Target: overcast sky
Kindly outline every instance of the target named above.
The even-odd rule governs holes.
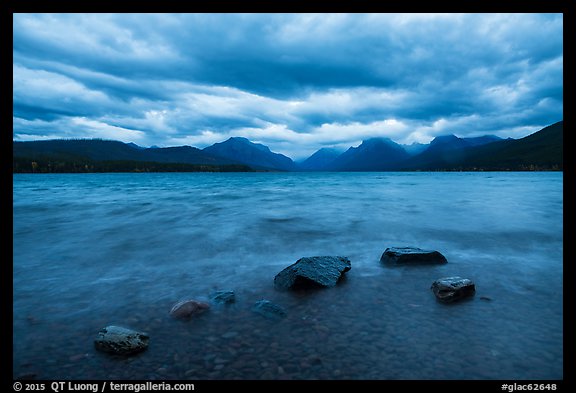
[[[504,137],[521,138],[563,118],[563,14],[15,14],[13,18],[13,139],[18,141],[63,138],[101,138],[132,142],[142,146],[166,146],[189,145],[202,148],[233,136],[243,136],[295,159],[302,159],[322,147],[349,148],[370,137],[388,137],[399,143],[428,142],[436,136],[451,133],[461,137],[494,134]]]

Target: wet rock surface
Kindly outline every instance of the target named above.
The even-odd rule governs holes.
[[[268,300],[263,299],[256,302],[252,308],[252,311],[265,317],[265,318],[272,319],[276,320],[281,319],[287,316],[287,312],[280,306]]]
[[[312,257],[305,257],[298,260],[298,261],[284,269],[275,276],[274,283],[275,287],[281,289],[298,289],[316,287],[331,287],[335,286],[345,272],[351,270],[351,262],[347,257],[337,256],[316,256]]]
[[[180,319],[189,319],[195,316],[203,313],[209,309],[210,305],[207,303],[195,300],[184,300],[175,304],[170,311],[170,315],[175,318]]]
[[[414,247],[392,247],[385,250],[380,259],[383,263],[396,265],[421,264],[443,264],[447,263],[447,259],[440,252],[433,250],[425,250]]]
[[[218,290],[220,291],[215,291],[210,294],[210,297],[211,301],[217,304],[230,304],[235,303],[236,299],[234,291],[228,290]]]
[[[431,287],[432,290],[437,299],[445,303],[451,303],[461,299],[473,296],[475,293],[475,284],[469,279],[458,277],[446,277],[434,281]]]
[[[101,351],[113,354],[122,355],[131,355],[146,350],[149,342],[149,336],[145,333],[140,332],[123,327],[113,326],[107,326],[99,332],[97,337],[94,342],[95,348]]]

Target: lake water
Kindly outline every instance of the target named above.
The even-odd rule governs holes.
[[[562,173],[190,173],[13,175],[13,376],[43,379],[416,379],[563,379],[563,192]],[[349,257],[353,267],[335,288],[293,292],[275,290],[273,280],[277,273],[303,256],[338,255]],[[95,351],[93,342],[99,330],[108,325],[118,325],[146,332],[151,336],[148,351],[123,359]],[[438,250],[449,260],[446,265],[393,267],[381,265],[379,259],[386,247],[409,246]],[[237,302],[229,306],[216,306],[188,322],[169,317],[171,307],[181,299],[207,300],[213,290],[234,290]],[[477,294],[470,300],[450,305],[438,303],[429,287],[435,279],[456,275],[475,281]],[[287,318],[270,321],[250,309],[260,299],[268,299],[287,309]]]

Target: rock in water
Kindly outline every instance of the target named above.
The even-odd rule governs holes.
[[[318,287],[334,287],[344,273],[351,269],[351,263],[348,258],[339,256],[316,256],[314,257],[305,257],[300,259],[277,274],[274,280],[275,286],[280,289]]]
[[[210,296],[211,300],[215,303],[224,304],[230,304],[235,302],[235,293],[232,291],[214,291]]]
[[[459,277],[449,277],[436,280],[431,287],[437,299],[443,302],[448,303],[472,296],[475,294],[475,285],[471,280]]]
[[[427,250],[423,250],[419,248],[411,247],[392,247],[385,250],[381,257],[381,262],[395,264],[442,264],[447,263],[447,259],[438,251]]]
[[[272,319],[279,319],[284,318],[287,314],[283,308],[276,304],[268,300],[263,299],[255,303],[252,309],[255,312],[267,318]]]
[[[94,342],[96,349],[113,354],[124,355],[128,355],[137,353],[147,349],[149,341],[149,336],[144,333],[121,327],[115,326],[109,326],[99,331],[98,336]]]
[[[170,311],[170,315],[176,318],[183,319],[188,319],[196,315],[200,314],[209,309],[209,305],[210,304],[194,300],[183,300],[174,305]]]

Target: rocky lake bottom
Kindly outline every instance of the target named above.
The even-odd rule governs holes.
[[[415,176],[361,174],[344,182],[335,176],[309,174],[295,180],[296,174],[261,174],[267,178],[180,176],[152,177],[117,176],[14,176],[14,294],[13,377],[55,380],[93,379],[98,380],[398,380],[563,379],[562,198],[561,181],[553,175],[479,174],[465,178],[440,174]],[[350,259],[352,267],[333,288],[281,291],[274,287],[274,275],[301,257],[317,255],[343,255]],[[138,354],[122,358],[95,350],[94,343],[98,331],[112,324],[148,333],[149,348]],[[426,266],[387,266],[378,260],[386,247],[411,246],[440,250],[448,260],[447,264]],[[449,305],[439,302],[429,288],[436,279],[452,276],[468,277],[476,284],[476,295]],[[212,304],[209,310],[188,320],[175,319],[168,314],[177,301],[189,298],[210,302],[209,294],[216,290],[233,290],[237,301],[228,305]],[[268,319],[252,310],[254,303],[265,298],[285,308],[285,318]],[[440,187],[452,200],[431,197],[430,192]],[[341,196],[358,187],[368,191],[355,196]],[[286,199],[287,192],[305,204]],[[249,180],[251,188],[240,189]]]

